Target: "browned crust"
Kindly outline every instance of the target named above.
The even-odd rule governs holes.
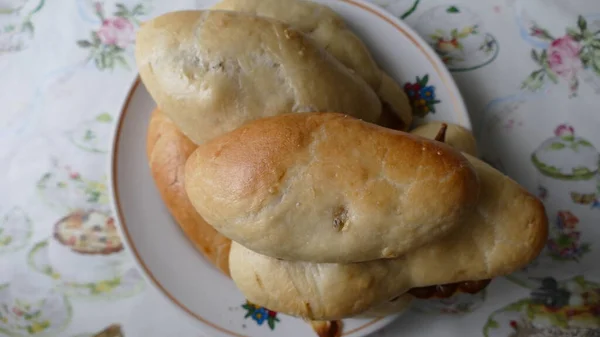
[[[319,337],[339,337],[342,335],[343,327],[343,322],[340,320],[336,320],[334,321],[308,321],[315,332]]]
[[[166,206],[186,235],[211,263],[229,277],[228,262],[230,240],[218,233],[197,214],[185,194],[181,170],[187,158],[195,150],[197,146],[181,133],[168,118],[157,109],[152,114],[147,136],[147,153],[153,177]],[[342,328],[342,321],[308,321],[316,334],[321,337],[334,337],[341,336]],[[429,291],[426,296],[420,298],[432,298],[442,297],[443,293]],[[460,292],[466,292],[473,293],[473,291],[465,291],[460,285],[453,294]],[[173,174],[179,174],[178,178],[173,180]],[[486,283],[480,290],[485,289]],[[219,249],[223,249],[218,254]]]
[[[169,119],[156,108],[151,115],[147,136],[147,154],[153,178],[161,196],[171,214],[187,236],[208,261],[229,277],[228,259],[231,241],[216,231],[196,212],[185,193],[183,182],[182,168],[190,154],[198,147],[181,133]],[[309,322],[319,337],[340,337],[342,332],[342,321],[320,321],[318,322]],[[170,178],[175,174],[177,178],[172,184]]]
[[[385,128],[339,113],[303,113],[279,115],[251,122],[200,145],[186,163],[187,194],[197,210],[225,235],[260,254],[290,260],[300,260],[323,263],[345,263],[395,257],[447,233],[460,224],[459,220],[477,204],[479,187],[477,176],[471,164],[456,150],[445,144],[406,133]],[[323,233],[344,241],[344,245],[334,252],[323,247],[318,252],[305,247],[318,247],[320,238],[311,237],[300,250],[296,249],[302,242],[291,243],[289,234],[297,229],[291,225],[270,221],[294,206],[290,202],[278,208],[269,208],[273,200],[281,200],[283,193],[290,200],[311,194],[299,188],[290,191],[284,187],[298,177],[292,172],[302,172],[301,177],[308,177],[314,185],[325,184],[331,193],[325,193],[319,197],[326,204],[341,194],[352,197],[354,211],[365,219],[354,223],[352,235],[338,236],[322,228]],[[390,244],[383,233],[391,228],[383,221],[384,217],[404,222],[392,229],[397,233],[401,230],[411,231],[411,223],[428,224],[419,228],[419,232],[396,246]],[[364,214],[376,213],[380,220],[370,225],[371,231],[365,231],[367,220]],[[391,210],[400,194],[403,199],[401,215],[396,217]],[[327,220],[317,212],[305,224],[319,229],[315,222]],[[364,236],[365,247],[347,244],[358,240],[359,232]],[[268,231],[270,241],[254,239]],[[291,244],[285,248],[271,243],[286,241]],[[376,183],[382,177],[393,183]],[[410,185],[406,190],[401,187]],[[379,247],[388,247],[382,251]]]
[[[159,192],[166,206],[187,237],[191,240],[197,249],[214,265],[229,277],[229,265],[228,260],[231,241],[219,233],[202,218],[195,210],[191,204],[185,192],[183,171],[186,160],[196,148],[195,144],[180,132],[166,116],[157,109],[152,112],[147,135],[147,154],[152,175]]]
[[[59,220],[54,224],[53,237],[56,240],[61,244],[68,248],[72,251],[79,254],[84,255],[107,255],[117,253],[125,249],[122,243],[114,247],[106,248],[100,251],[93,251],[78,249],[71,246],[66,242],[61,237],[58,232],[60,224],[65,221],[71,218],[76,217],[81,217],[85,214],[93,211],[97,212],[99,211],[91,210],[87,211],[81,210],[77,210],[70,213]],[[108,218],[113,219],[112,216]]]

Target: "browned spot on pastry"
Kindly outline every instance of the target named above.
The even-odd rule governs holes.
[[[312,318],[313,316],[312,309],[310,303],[306,302],[303,302],[306,311],[306,315],[308,318]]]
[[[340,337],[342,330],[342,321],[311,321],[310,323],[317,336],[322,337]]]
[[[254,275],[258,286],[262,289],[264,290],[264,287],[262,282],[258,274],[255,273]]]
[[[333,225],[334,229],[338,231],[342,231],[344,228],[347,222],[348,218],[347,209],[342,206],[337,207],[339,208],[334,209],[333,214]]]
[[[397,296],[393,298],[389,301],[391,302],[394,302],[398,300],[400,297],[401,296]]]
[[[121,326],[117,324],[113,324],[108,327],[102,331],[94,335],[94,337],[123,337],[122,331],[121,330]]]
[[[445,142],[446,132],[448,125],[444,123],[443,123],[440,128],[435,138],[433,138],[437,141],[441,142]]]
[[[298,33],[295,31],[290,29],[286,29],[284,30],[284,34],[287,40],[288,39],[292,39],[298,36]]]

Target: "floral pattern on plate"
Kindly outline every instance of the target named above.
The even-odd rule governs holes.
[[[270,310],[263,307],[258,306],[246,300],[246,303],[240,306],[246,310],[245,318],[251,318],[259,326],[266,322],[270,330],[275,330],[276,324],[280,322],[279,318],[277,317],[278,313]]]
[[[567,27],[565,35],[557,37],[552,35],[545,29],[534,24],[530,29],[530,35],[548,42],[549,46],[543,50],[532,49],[531,56],[539,68],[533,71],[522,83],[522,88],[534,91],[540,89],[548,82],[556,84],[562,81],[568,82],[569,92],[569,98],[577,95],[580,83],[583,78],[597,82],[600,77],[600,31],[593,31],[588,28],[587,20],[580,14],[575,27]]]
[[[416,12],[420,4],[421,0],[372,0],[372,2],[380,6],[393,14],[403,20],[409,18],[412,14]]]
[[[407,82],[404,86],[404,90],[408,97],[414,114],[420,117],[424,117],[430,113],[435,113],[436,109],[435,106],[441,102],[436,97],[435,86],[429,83],[429,77],[427,74],[421,77],[417,76],[415,82]]]
[[[89,298],[98,298],[104,300],[126,298],[134,295],[144,289],[145,283],[143,279],[135,267],[132,267],[123,274],[113,279],[105,280],[99,280],[98,282],[80,283],[74,283],[66,282],[60,278],[62,276],[54,271],[48,257],[48,241],[43,241],[36,244],[28,254],[28,263],[31,268],[54,279],[58,288],[62,292],[70,296]]]
[[[129,47],[133,45],[135,37],[135,29],[140,23],[140,18],[148,14],[148,9],[145,5],[141,3],[129,8],[122,4],[116,4],[116,8],[111,17],[106,15],[103,3],[97,2],[94,5],[96,15],[102,23],[100,27],[90,33],[90,39],[85,39],[76,41],[78,46],[89,50],[89,59],[93,60],[96,66],[100,70],[113,69],[118,66],[128,69],[130,69],[129,63],[123,55]]]
[[[506,336],[515,337],[538,336],[594,336],[590,333],[600,330],[600,283],[588,281],[583,276],[578,276],[563,282],[557,282],[553,277],[546,277],[538,281],[538,287],[531,292],[529,297],[518,300],[492,313],[483,328],[484,337]]]
[[[19,207],[14,207],[4,214],[0,221],[0,254],[16,251],[27,245],[32,233],[32,224],[31,220],[25,211]]]
[[[0,332],[10,337],[33,336],[55,336],[65,329],[71,320],[72,312],[71,305],[67,298],[55,291],[50,291],[45,297],[34,300],[19,297],[12,293],[10,284],[0,285]]]

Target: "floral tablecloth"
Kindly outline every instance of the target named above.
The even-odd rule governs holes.
[[[209,0],[125,0],[120,2],[81,0],[0,0],[0,235],[0,336],[205,336],[198,327],[146,284],[132,265],[118,274],[104,274],[96,265],[112,258],[122,266],[131,259],[120,247],[107,201],[106,176],[108,142],[114,119],[135,76],[133,53],[135,30],[143,20],[171,10],[204,7]],[[517,180],[545,202],[552,230],[545,251],[530,267],[508,277],[495,280],[483,293],[434,302],[420,302],[378,336],[600,336],[600,101],[600,2],[596,0],[565,1],[561,0],[372,0],[408,23],[434,47],[453,74],[467,103],[484,159]],[[406,79],[413,103],[429,107],[435,100],[435,88]],[[249,314],[248,324],[264,325],[265,335],[277,335],[262,319]],[[87,258],[61,250],[61,243],[80,249]],[[82,242],[71,238],[69,233],[78,233],[88,241]]]

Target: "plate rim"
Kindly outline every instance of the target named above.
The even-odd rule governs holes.
[[[220,333],[230,336],[241,337],[250,337],[235,332],[211,322],[194,312],[171,294],[156,278],[139,253],[126,225],[121,207],[120,197],[117,185],[117,168],[118,162],[117,158],[122,126],[127,111],[134,95],[142,83],[138,72],[124,99],[116,118],[111,135],[111,142],[109,150],[108,171],[108,189],[111,209],[124,244],[129,255],[133,260],[140,273],[147,283],[157,290],[160,295],[169,301],[180,311],[193,320]],[[453,114],[462,126],[470,130],[472,126],[464,100],[454,79],[432,47],[409,26],[404,22],[378,6],[365,0],[336,0],[353,6],[370,13],[389,24],[412,43],[421,53],[433,67],[444,87],[448,90],[451,102]],[[397,318],[401,313],[375,318],[360,326],[348,331],[343,331],[342,336],[347,336],[368,329],[364,332],[371,333],[387,325]],[[375,325],[377,329],[371,329]]]

